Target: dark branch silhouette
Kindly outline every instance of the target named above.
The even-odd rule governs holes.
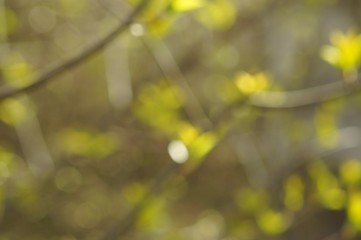
[[[253,95],[247,103],[253,106],[262,108],[285,109],[290,109],[313,105],[347,96],[360,90],[359,86],[351,91],[346,89],[342,81],[306,89],[294,91],[274,92],[270,92],[266,91]],[[75,56],[45,71],[33,82],[25,87],[17,88],[10,86],[5,86],[0,89],[0,100],[4,99],[35,90],[43,86],[50,81],[64,72],[76,66],[101,50],[105,47],[120,34],[125,31],[128,27],[145,7],[147,6],[150,1],[144,0],[133,10],[133,12],[114,29],[104,37]]]
[[[4,87],[0,89],[0,100],[1,100],[17,95],[35,90],[43,86],[57,76],[81,63],[104,48],[106,46],[120,34],[126,30],[131,23],[133,23],[135,18],[143,11],[150,1],[148,0],[143,0],[132,12],[129,16],[122,21],[117,27],[110,32],[104,37],[92,45],[82,51],[77,55],[65,61],[42,73],[35,81],[28,85],[20,88],[16,88],[9,86]]]

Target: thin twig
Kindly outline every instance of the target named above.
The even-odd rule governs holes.
[[[250,97],[249,104],[253,106],[263,108],[287,109],[297,108],[315,105],[325,102],[332,101],[339,99],[358,92],[361,89],[359,85],[354,87],[352,90],[346,89],[344,81],[340,81],[331,83],[315,87],[304,89],[292,91],[276,92],[267,91],[256,94]]]
[[[192,88],[189,84],[186,78],[179,67],[171,52],[163,41],[159,39],[153,41],[149,38],[141,38],[142,42],[145,47],[150,54],[158,68],[160,72],[167,80],[172,81],[178,85],[183,90],[187,97],[187,101],[189,101],[189,104],[185,106],[185,110],[194,121],[198,122],[202,122],[205,128],[212,128],[213,124],[208,115],[206,109],[201,102],[199,98]]]
[[[0,100],[24,93],[26,93],[37,89],[43,86],[50,81],[64,72],[78,65],[84,61],[104,48],[120,34],[123,33],[134,20],[145,8],[149,4],[150,0],[143,0],[132,12],[132,13],[115,28],[104,37],[92,45],[82,51],[77,55],[67,60],[44,72],[32,83],[24,87],[20,88],[16,88],[8,86],[0,89]]]

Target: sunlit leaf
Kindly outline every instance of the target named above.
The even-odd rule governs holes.
[[[236,9],[232,2],[229,0],[213,0],[215,1],[211,1],[203,8],[197,13],[197,19],[203,24],[208,27],[212,29],[223,30],[227,29],[232,26],[235,20],[236,16]]]
[[[349,222],[359,231],[361,231],[361,192],[352,192],[349,197],[348,205],[347,210],[347,214]]]
[[[202,161],[207,154],[214,148],[217,143],[219,139],[218,135],[214,132],[208,131],[210,132],[203,132],[199,129],[189,123],[185,122],[181,122],[181,123],[177,129],[176,135],[179,140],[184,144],[187,149],[187,153],[189,154],[189,159],[192,160],[188,162],[187,165],[188,170],[191,170],[197,167]]]
[[[169,32],[174,23],[176,19],[176,17],[174,16],[166,16],[158,15],[148,20],[147,24],[147,28],[150,33],[155,36],[163,36],[168,32]]]
[[[134,106],[134,110],[138,118],[156,129],[168,135],[173,135],[176,129],[176,126],[180,125],[182,122],[179,111],[184,103],[183,97],[180,91],[176,86],[168,84],[167,82],[162,81],[155,84],[151,84],[143,88],[140,92],[137,101]]]
[[[267,209],[267,210],[260,212],[258,216],[257,217],[257,221],[258,225],[262,232],[263,232],[268,235],[277,235],[281,234],[287,230],[290,224],[290,220],[288,218],[284,213],[270,209]]]
[[[315,192],[317,198],[321,205],[326,208],[336,210],[342,209],[345,205],[346,198],[346,194],[344,190],[340,188],[338,180],[329,170],[325,164],[321,162],[315,162],[309,166],[309,172],[312,179],[316,187]]]
[[[269,199],[268,198],[267,193],[260,189],[245,188],[247,189],[243,189],[237,193],[236,198],[237,204],[240,209],[245,212],[253,213],[257,213],[262,211],[268,207],[268,203]]]
[[[32,65],[28,62],[25,59],[22,55],[15,53],[14,53],[7,56],[6,57],[2,64],[2,69],[4,77],[7,83],[8,83],[14,86],[19,87],[25,86],[32,82],[35,77],[35,71]]]
[[[171,28],[176,18],[176,15],[170,12],[170,8],[171,0],[155,0],[150,4],[148,4],[146,9],[142,13],[141,15],[146,27],[147,32],[157,37],[165,35]],[[131,4],[138,5],[140,1],[138,0],[130,0]]]
[[[332,45],[329,45],[322,48],[321,53],[322,58],[329,63],[334,66],[346,72],[348,71],[352,71],[356,69],[360,66],[361,62],[361,35],[355,32],[350,30],[345,34],[339,31],[335,31],[331,33],[331,37],[330,37]]]
[[[68,153],[83,156],[97,158],[101,159],[115,152],[119,147],[120,142],[118,137],[112,133],[103,133],[95,132],[90,130],[78,129],[73,129],[69,128],[61,132],[60,133],[58,138],[60,147]]]
[[[356,159],[353,159],[351,160],[346,161],[342,163],[341,164],[339,171],[340,169],[340,176],[342,181],[349,187],[356,187],[360,185],[361,183],[361,165],[360,161]]]
[[[138,229],[145,230],[155,230],[169,226],[170,224],[167,212],[167,207],[166,203],[163,198],[157,197],[155,197],[149,200],[148,199],[146,206],[142,210],[138,217],[137,222],[136,224]]]
[[[0,185],[9,177],[11,176],[15,168],[15,161],[17,157],[11,152],[0,146]]]
[[[4,7],[2,4],[0,7],[0,19],[5,21],[0,21],[0,39],[2,38],[6,38],[17,30],[18,26],[18,20],[16,14],[10,8]]]
[[[196,159],[200,159],[204,157],[216,144],[218,140],[218,138],[214,133],[210,132],[206,132],[201,134],[190,144],[189,149],[190,147],[190,154],[192,158]]]
[[[199,130],[195,127],[189,123],[185,122],[183,122],[180,126],[179,130],[178,131],[178,135],[179,139],[185,143],[186,145],[190,145],[191,143],[195,141],[195,140],[200,134]]]
[[[270,77],[267,74],[263,73],[250,74],[245,72],[239,72],[241,73],[237,74],[234,81],[237,87],[243,94],[247,95],[255,93],[266,90],[269,86],[270,81]]]
[[[183,12],[192,10],[197,9],[205,5],[206,4],[205,0],[173,0],[171,3],[171,9],[176,12]]]
[[[27,118],[30,113],[28,107],[24,105],[24,103],[19,100],[15,99],[7,99],[0,103],[0,120],[11,126],[16,126],[24,122]]]
[[[297,175],[293,175],[288,178],[284,184],[284,202],[286,207],[291,210],[294,211],[300,210],[303,206],[304,198],[304,185],[301,178]]]

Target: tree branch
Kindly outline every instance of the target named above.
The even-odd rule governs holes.
[[[359,84],[350,89],[345,85],[343,81],[341,81],[314,87],[300,90],[280,92],[271,92],[269,91],[261,92],[251,96],[249,100],[249,104],[256,107],[265,108],[285,109],[288,108],[290,109],[314,105],[324,102],[335,100],[352,94],[357,92],[361,89]]]
[[[74,67],[81,63],[88,58],[101,50],[106,46],[120,34],[125,31],[138,15],[143,11],[150,1],[148,0],[142,0],[138,6],[133,10],[131,14],[114,29],[110,32],[103,38],[96,42],[92,45],[85,49],[77,55],[55,66],[44,72],[32,83],[24,87],[20,88],[16,88],[8,86],[4,87],[0,89],[0,100],[1,100],[17,95],[35,90],[43,86],[47,83],[51,81],[55,77],[61,74],[65,71]]]

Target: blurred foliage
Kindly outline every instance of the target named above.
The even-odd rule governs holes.
[[[129,22],[129,28],[93,56],[83,59],[75,68],[66,67],[46,84],[0,101],[0,239],[54,239],[65,240],[88,239],[224,240],[253,239],[335,239],[352,240],[361,238],[361,133],[359,83],[359,70],[361,62],[361,36],[359,32],[361,21],[359,1],[321,0],[288,1],[268,0],[150,0],[145,9],[132,19],[126,18],[142,0],[96,0],[88,1],[0,0],[0,96],[9,89],[20,88],[37,83],[38,77],[82,52],[124,21]],[[334,94],[326,95],[335,83],[343,86]]]
[[[331,40],[332,46],[328,45],[328,46],[323,47],[321,54],[324,59],[331,64],[341,69],[346,72],[349,71],[354,71],[358,69],[360,65],[361,61],[361,36],[354,31],[349,30],[345,35],[339,31],[335,31],[331,33]]]

